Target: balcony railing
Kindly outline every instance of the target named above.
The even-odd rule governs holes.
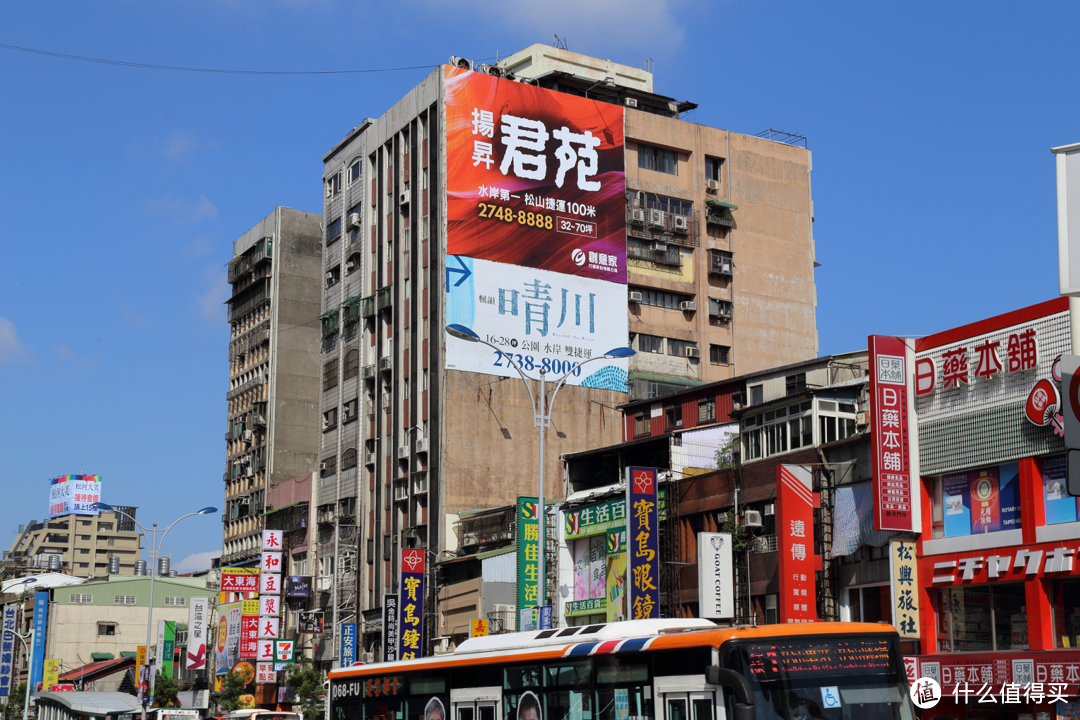
[[[678,248],[669,248],[666,250],[657,250],[628,244],[627,249],[627,255],[628,259],[635,259],[673,266],[682,266],[682,255]]]
[[[751,552],[755,554],[760,554],[772,552],[776,552],[778,547],[777,544],[777,536],[774,534],[752,538]]]

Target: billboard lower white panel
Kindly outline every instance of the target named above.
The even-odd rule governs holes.
[[[536,378],[544,368],[551,383],[570,371],[567,384],[626,392],[628,361],[624,358],[584,363],[615,348],[626,347],[628,339],[626,285],[460,256],[447,256],[446,291],[446,324],[459,324],[471,328],[478,336],[512,356],[526,374]],[[446,368],[516,378],[517,372],[501,355],[482,343],[469,342],[447,335]]]

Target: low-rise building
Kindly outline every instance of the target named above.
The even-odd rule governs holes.
[[[142,548],[141,537],[132,519],[136,516],[137,507],[117,506],[117,510],[131,517],[112,512],[102,512],[98,515],[71,513],[40,521],[34,520],[19,529],[18,535],[4,555],[0,567],[6,576],[32,575],[49,570],[85,577],[103,578],[108,576],[110,557],[119,558],[119,573],[133,574]]]

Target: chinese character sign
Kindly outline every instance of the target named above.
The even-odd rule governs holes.
[[[780,623],[802,623],[817,620],[816,589],[815,572],[821,568],[820,556],[815,555],[813,510],[820,506],[819,496],[812,491],[812,474],[809,468],[796,465],[778,465],[777,470],[777,497],[776,506],[779,577],[778,610]]]
[[[262,548],[263,552],[282,552],[282,545],[283,531],[279,530],[264,530]]]
[[[99,515],[99,511],[93,507],[94,503],[101,502],[101,476],[95,475],[67,475],[54,478],[50,480],[49,518],[72,513],[84,515]]]
[[[519,610],[538,606],[539,523],[537,498],[518,498],[516,507],[518,528],[517,549],[518,584],[518,606]]]
[[[58,683],[59,669],[59,659],[46,659],[44,663],[42,686],[42,691],[50,691],[51,688]]]
[[[385,594],[383,598],[383,644],[384,662],[394,662],[399,658],[397,654],[400,640],[399,633],[399,596],[395,594]]]
[[[257,613],[251,614],[243,614],[241,617],[241,631],[238,655],[238,659],[256,659],[258,652],[259,628],[260,619]]]
[[[609,350],[627,345],[626,286],[564,274],[460,256],[448,256],[445,282],[447,323],[469,326],[485,340],[512,357],[527,374],[546,370],[554,379],[568,373],[567,384],[626,392],[627,358],[597,360],[581,368],[583,362],[602,356]],[[518,377],[512,365],[499,353],[484,344],[447,337],[447,368],[507,377]]]
[[[606,574],[605,583],[606,621],[613,622],[625,620],[627,616],[625,604],[626,558],[626,532],[624,528],[616,530],[609,530],[606,535],[607,540],[605,570]],[[625,511],[625,500],[619,502]]]
[[[655,468],[628,467],[626,471],[627,497],[627,524],[628,610],[630,619],[652,619],[660,617],[659,596],[659,527],[657,472]]]
[[[402,549],[401,582],[399,621],[399,659],[404,660],[419,658],[423,655],[425,554],[424,549]]]
[[[898,630],[901,638],[919,639],[919,596],[920,590],[916,557],[916,542],[912,540],[902,540],[893,538],[890,542],[889,549],[891,558],[890,571],[893,611],[893,624]]]
[[[17,604],[13,603],[4,606],[2,617],[3,626],[2,641],[0,641],[0,697],[6,697],[10,695],[11,689],[13,662],[15,655],[15,646],[16,640],[13,634],[16,630],[17,614]]]
[[[193,597],[189,599],[188,639],[183,668],[191,670],[206,668],[208,610],[209,606],[209,597]]]
[[[626,284],[625,195],[623,108],[449,66],[446,70],[447,253]]]
[[[903,339],[883,336],[869,336],[869,344],[873,479],[875,494],[875,527],[879,530],[911,531],[916,529],[917,506],[918,498],[912,487],[912,450],[917,451],[917,433],[909,433],[909,409],[908,367],[914,357]]]
[[[42,678],[42,670],[44,659],[45,646],[48,618],[49,592],[45,591],[35,592],[33,621],[34,633],[33,645],[31,649],[32,655],[32,673],[30,679],[30,688],[34,688]]]
[[[489,635],[488,619],[474,619],[476,618],[470,620],[470,637],[483,637]]]
[[[255,568],[223,568],[221,572],[221,593],[258,593],[259,587],[259,570]]]

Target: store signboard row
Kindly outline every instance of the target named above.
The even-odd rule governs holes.
[[[993,554],[992,550],[976,554],[962,553],[925,557],[923,562],[932,567],[932,586],[946,586],[958,583],[977,583],[1024,580],[1039,577],[1066,577],[1080,575],[1080,563],[1076,563],[1077,546],[1048,543],[1018,549],[1004,554]]]
[[[1040,690],[1049,701],[1054,693],[1060,692],[1066,696],[1076,696],[1080,691],[1080,653],[1074,651],[1040,651],[1037,656],[1026,656],[1022,653],[997,654],[987,653],[966,653],[951,655],[919,656],[918,661],[919,676],[937,680],[944,694],[950,694],[960,685],[966,685],[975,700],[977,691],[986,686],[991,694],[1000,696],[1004,687],[1011,686],[1021,689]]]

